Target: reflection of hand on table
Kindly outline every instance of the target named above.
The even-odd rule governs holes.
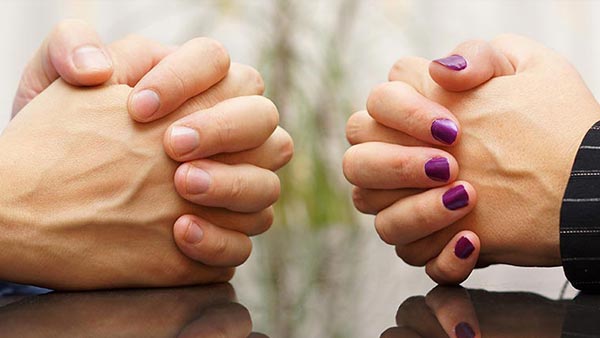
[[[491,292],[480,290],[469,290],[458,287],[445,287],[437,286],[425,296],[417,296],[409,298],[400,306],[396,315],[397,327],[388,329],[382,336],[386,338],[407,337],[455,337],[459,338],[476,337],[503,337],[507,338],[546,337],[560,337],[569,301],[555,301],[535,294],[522,292]]]
[[[246,308],[236,302],[234,289],[228,284],[217,284],[209,286],[169,289],[122,290],[72,293],[53,293],[27,298],[0,308],[0,326],[5,337],[132,337],[217,337],[246,338],[251,334],[252,326],[250,315]]]

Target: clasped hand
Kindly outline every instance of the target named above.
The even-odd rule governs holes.
[[[54,288],[82,289],[116,287],[182,285],[230,280],[234,267],[247,260],[252,246],[249,237],[267,231],[273,220],[272,205],[279,197],[280,183],[274,172],[290,160],[293,150],[291,138],[278,124],[278,112],[272,102],[262,96],[264,86],[259,73],[249,66],[231,63],[227,52],[219,42],[205,38],[193,39],[178,47],[169,47],[134,35],[104,46],[91,28],[81,21],[66,21],[57,27],[44,43],[25,71],[15,100],[14,117],[0,138],[2,184],[5,189],[1,197],[0,218],[3,229],[2,279]]]

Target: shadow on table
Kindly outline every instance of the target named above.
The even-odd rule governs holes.
[[[517,292],[490,292],[482,290],[470,290],[459,287],[444,287],[438,286],[430,291],[426,296],[416,296],[409,298],[401,304],[396,314],[396,327],[389,328],[381,334],[381,338],[452,337],[462,338],[483,337],[501,337],[505,338],[522,337],[600,337],[600,295],[580,293],[574,300],[552,300],[533,293]]]
[[[230,284],[167,289],[116,290],[88,292],[50,293],[26,297],[0,308],[0,337],[170,337],[181,337],[258,338],[266,336],[252,332],[252,323],[250,314],[246,308],[237,302],[234,290]]]

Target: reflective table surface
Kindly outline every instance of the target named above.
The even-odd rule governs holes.
[[[2,306],[0,310],[0,337],[7,337],[260,337],[278,337],[268,329],[277,326],[268,324],[261,328],[253,327],[253,318],[270,309],[258,307],[253,310],[243,303],[231,284],[165,289],[118,290],[85,292],[58,292],[4,284],[1,292]],[[501,292],[459,287],[442,287],[438,286],[423,294],[415,294],[399,302],[396,311],[382,315],[389,317],[390,327],[371,333],[373,337],[551,337],[600,337],[600,296],[591,294],[577,294],[573,299],[551,299],[532,292],[510,291]],[[369,315],[334,319],[367,326]],[[354,295],[347,295],[350,305]],[[284,323],[293,327],[295,323]]]

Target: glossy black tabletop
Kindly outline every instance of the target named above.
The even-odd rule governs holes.
[[[6,284],[2,290],[2,306],[0,310],[0,337],[251,337],[279,337],[269,329],[285,325],[294,326],[295,322],[253,325],[253,318],[263,316],[271,309],[258,306],[254,309],[245,304],[231,284],[165,289],[118,290],[85,292],[55,292]],[[510,291],[490,291],[457,287],[438,287],[423,294],[416,294],[398,302],[397,311],[386,314],[390,320],[390,327],[373,333],[372,337],[501,337],[600,337],[600,296],[589,294],[578,294],[572,299],[551,299],[532,292]],[[331,325],[339,320],[368,326],[368,315],[352,318],[333,318],[322,325]],[[315,328],[315,332],[326,332],[325,328]],[[350,304],[354,295],[347,295]]]

